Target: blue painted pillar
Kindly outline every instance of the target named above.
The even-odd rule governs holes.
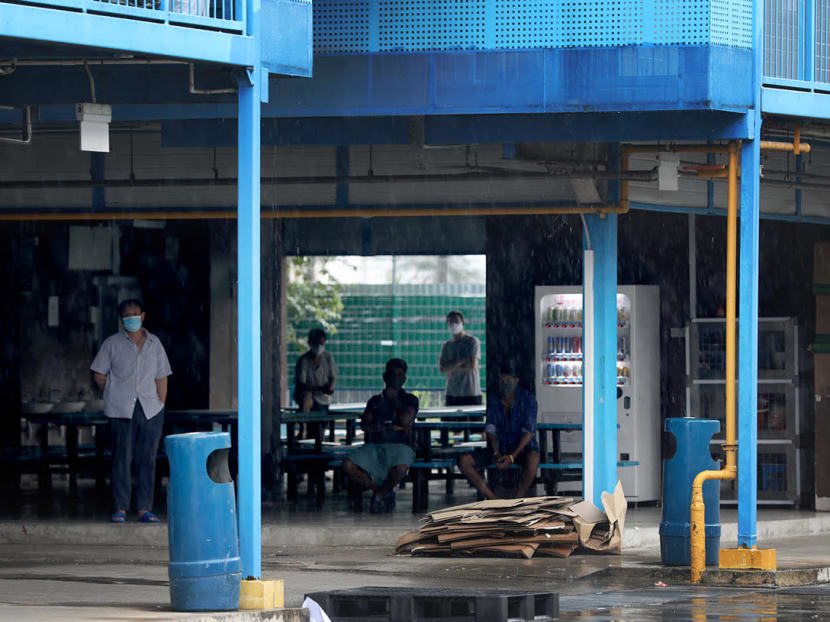
[[[752,78],[753,86],[753,107],[746,113],[752,129],[752,140],[744,140],[741,149],[741,178],[739,246],[738,371],[738,473],[738,547],[754,548],[757,540],[757,424],[758,300],[760,187],[761,89],[763,68],[764,2],[756,0],[753,4],[753,28],[752,32],[753,64]]]
[[[601,508],[601,495],[602,491],[613,492],[617,479],[617,406],[616,402],[617,302],[617,215],[585,215],[583,236],[584,350],[583,385],[583,462],[583,497]]]
[[[243,579],[260,578],[261,574],[261,364],[260,341],[260,129],[261,117],[260,102],[261,76],[258,70],[249,74],[250,82],[241,81],[239,86],[238,159],[238,416],[238,481],[240,550],[243,566]]]
[[[742,143],[741,167],[739,304],[738,417],[738,547],[754,547],[756,543],[757,463],[758,293],[759,249],[759,185],[760,145],[758,139]]]

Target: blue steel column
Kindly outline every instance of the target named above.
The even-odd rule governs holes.
[[[754,129],[753,138],[742,143],[741,166],[739,308],[738,413],[738,546],[752,548],[757,544],[757,394],[759,230],[760,207],[759,202],[761,107],[761,93],[763,41],[764,2],[755,0],[753,4],[753,83],[754,107],[747,114],[752,116]]]
[[[758,276],[759,254],[759,177],[760,153],[758,140],[743,142],[741,160],[740,261],[740,280],[738,399],[738,547],[751,547],[756,544],[757,452],[757,386],[758,334]]]
[[[239,82],[238,140],[238,326],[238,480],[240,553],[243,566],[243,579],[260,579],[261,572],[261,412],[260,223],[260,188],[261,72],[258,59],[245,78]],[[247,31],[258,43],[259,0],[246,0]]]
[[[260,544],[261,516],[260,422],[261,412],[260,293],[260,117],[259,72],[252,72],[252,84],[239,84],[238,186],[238,393],[239,519],[240,551],[243,563],[243,578],[259,578],[261,573],[261,548]]]
[[[593,399],[594,424],[593,429],[593,452],[587,446],[582,453],[586,462],[592,454],[594,472],[593,479],[593,490],[584,490],[584,497],[600,507],[602,492],[613,492],[617,481],[617,406],[616,402],[617,304],[617,216],[609,214],[602,217],[595,215],[585,215],[587,233],[583,235],[584,249],[588,250],[588,236],[594,257],[593,276],[594,306],[594,395],[584,395],[585,400]]]

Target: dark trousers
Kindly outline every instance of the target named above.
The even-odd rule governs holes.
[[[151,510],[153,505],[156,455],[163,428],[164,410],[148,420],[138,399],[131,419],[110,419],[110,438],[112,454],[112,486],[115,509],[130,510],[132,480],[135,479],[135,490],[136,510]]]

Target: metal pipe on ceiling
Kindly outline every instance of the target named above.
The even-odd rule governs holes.
[[[622,214],[628,212],[628,205],[602,204],[531,206],[480,206],[448,207],[358,208],[284,208],[260,213],[262,219],[357,218],[394,217],[494,216],[586,214]],[[238,212],[229,210],[203,211],[181,211],[72,212],[0,213],[0,222],[47,222],[145,220],[200,220],[235,219]]]
[[[651,170],[624,172],[606,172],[596,173],[575,169],[566,174],[553,174],[545,172],[512,172],[501,174],[475,172],[454,174],[394,175],[350,176],[346,177],[328,176],[262,177],[260,184],[267,186],[296,185],[366,184],[445,182],[454,182],[507,181],[518,179],[583,178],[595,178],[644,181],[655,181],[657,173]],[[236,186],[237,178],[180,178],[128,179],[82,180],[24,180],[0,182],[0,190],[23,189],[67,189],[112,188],[195,187],[204,186],[209,187]]]

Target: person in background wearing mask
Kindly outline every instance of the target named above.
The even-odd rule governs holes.
[[[482,396],[480,386],[479,363],[481,352],[479,339],[469,334],[464,331],[464,319],[461,311],[451,311],[447,316],[447,327],[453,337],[443,344],[439,361],[439,368],[441,373],[447,375],[446,394],[446,406],[482,405]]]
[[[111,522],[124,524],[131,499],[132,476],[135,475],[135,496],[139,522],[156,523],[160,520],[152,511],[155,477],[156,454],[162,433],[169,377],[172,373],[164,347],[157,337],[142,327],[145,317],[142,303],[134,298],[120,302],[117,308],[124,330],[107,338],[102,344],[91,365],[95,381],[103,390],[105,413],[109,419],[112,466],[111,478],[115,510],[111,517]]]
[[[337,370],[332,354],[324,349],[327,339],[326,332],[318,327],[309,331],[308,338],[309,350],[298,358],[295,368],[295,390],[294,397],[299,407],[299,412],[328,412],[335,385]]]
[[[499,380],[499,399],[488,400],[485,432],[487,439],[487,447],[459,456],[458,467],[473,486],[487,499],[497,498],[480,474],[481,470],[494,464],[498,470],[504,470],[517,463],[522,469],[520,483],[514,498],[522,498],[535,479],[540,459],[539,447],[537,437],[537,404],[533,395],[519,386],[515,365],[509,363],[500,367]]]
[[[402,359],[395,358],[388,360],[383,377],[385,388],[381,393],[372,397],[367,404],[361,420],[365,443],[344,460],[343,471],[360,490],[371,489],[374,493],[370,508],[371,513],[391,512],[395,506],[395,487],[403,480],[410,464],[414,461],[415,453],[411,446],[412,427],[419,407],[419,399],[402,388],[406,380],[407,363]],[[357,511],[362,510],[358,502],[353,508]]]
[[[325,331],[319,328],[309,330],[308,339],[309,350],[298,358],[295,368],[295,387],[294,398],[298,405],[298,412],[317,412],[328,413],[329,408],[334,389],[337,371],[333,356],[325,348],[327,337]],[[308,423],[300,425],[298,438],[316,438],[322,431],[324,423]]]

